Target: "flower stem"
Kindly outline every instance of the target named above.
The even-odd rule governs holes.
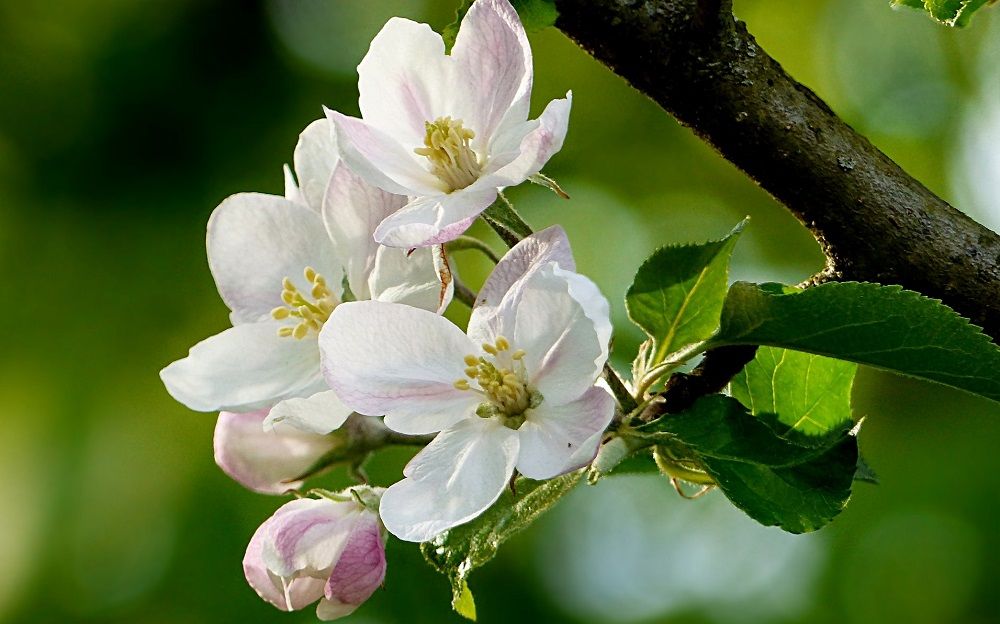
[[[500,258],[486,243],[476,238],[469,236],[463,235],[446,244],[448,252],[470,249],[480,251],[495,264],[499,263]]]
[[[470,308],[472,308],[477,298],[477,293],[469,288],[462,282],[458,278],[453,276],[454,294],[455,299],[456,299]]]

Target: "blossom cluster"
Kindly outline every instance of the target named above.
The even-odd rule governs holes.
[[[495,503],[516,475],[543,481],[590,464],[615,412],[614,398],[597,382],[607,359],[611,333],[608,302],[590,280],[577,273],[566,233],[557,225],[522,239],[502,257],[476,297],[465,332],[443,315],[455,295],[455,274],[444,244],[457,238],[508,188],[534,177],[563,144],[572,97],[551,101],[537,119],[528,119],[533,63],[524,29],[508,0],[476,0],[468,11],[449,54],[441,37],[426,25],[395,17],[383,27],[359,67],[360,119],[331,110],[303,130],[286,173],[284,196],[240,192],[215,208],[208,225],[207,248],[210,268],[233,326],[193,346],[188,356],[167,366],[160,374],[170,394],[193,410],[219,413],[214,442],[216,463],[237,482],[260,493],[297,495],[261,525],[250,541],[243,564],[247,580],[262,598],[284,611],[316,604],[321,620],[350,614],[382,584],[386,570],[384,547],[388,533],[404,541],[424,542],[475,518]],[[305,481],[338,460],[357,468],[371,450],[390,438],[426,442],[397,480],[385,489],[364,483],[340,492],[300,489]]]

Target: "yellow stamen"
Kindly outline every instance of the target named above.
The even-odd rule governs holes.
[[[311,296],[311,300],[302,293],[288,277],[283,279],[281,298],[286,305],[277,307],[270,312],[273,319],[280,320],[292,318],[298,319],[297,325],[279,328],[278,335],[282,337],[305,338],[311,330],[318,332],[339,302],[338,298],[329,289],[324,278],[311,267],[305,267],[303,274],[310,287],[308,291]]]
[[[413,151],[417,154],[425,157],[430,161],[432,173],[444,183],[448,192],[465,188],[474,182],[482,172],[483,166],[477,154],[470,146],[470,141],[476,136],[472,130],[465,128],[461,120],[453,120],[449,117],[441,117],[432,122],[425,122],[425,132],[424,147],[418,147]]]
[[[528,386],[526,369],[522,361],[525,353],[522,349],[508,355],[511,345],[506,338],[499,336],[491,343],[483,343],[482,348],[485,355],[480,357],[470,355],[463,358],[463,362],[467,365],[464,372],[467,377],[476,382],[481,390],[476,389],[465,379],[460,379],[454,382],[454,387],[460,390],[469,390],[482,393],[488,401],[481,406],[483,417],[500,416],[506,426],[523,423],[523,413],[530,407],[537,405],[542,397]]]

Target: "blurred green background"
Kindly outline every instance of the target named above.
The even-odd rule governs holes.
[[[227,479],[212,461],[213,414],[195,414],[169,399],[157,372],[198,340],[227,327],[227,312],[215,292],[204,256],[204,227],[214,205],[231,193],[247,190],[281,193],[281,163],[290,161],[297,133],[327,105],[356,115],[356,65],[385,19],[397,14],[445,26],[456,2],[440,0],[49,0],[0,3],[0,297],[4,312],[0,355],[0,621],[161,623],[312,622],[313,613],[282,614],[259,600],[243,581],[240,563],[248,537],[282,501],[249,493]],[[715,494],[696,502],[682,501],[656,477],[623,477],[580,489],[471,579],[482,622],[837,622],[982,623],[1000,621],[1000,531],[1000,419],[996,405],[945,389],[863,370],[855,392],[856,416],[867,418],[860,441],[882,485],[859,484],[847,512],[820,533],[797,537],[757,526]],[[581,268],[619,303],[637,264],[658,244],[717,237],[748,214],[753,220],[736,254],[735,278],[797,282],[821,267],[821,257],[809,234],[769,197],[678,124],[551,28],[531,35],[536,65],[534,109],[572,88],[575,98],[569,138],[548,169],[574,197],[566,203],[537,187],[515,189],[511,196],[536,228],[560,221],[569,230]],[[1000,13],[985,10],[964,33],[941,28],[916,12],[890,10],[888,0],[736,0],[736,10],[772,55],[916,177],[996,230],[1000,216]],[[352,618],[363,624],[453,621],[446,582],[423,564],[414,546],[392,542],[386,586]],[[638,337],[616,302],[619,359],[628,360]],[[390,481],[407,456],[395,450],[374,462],[375,477]],[[474,284],[486,267],[464,251],[458,257],[463,275]]]

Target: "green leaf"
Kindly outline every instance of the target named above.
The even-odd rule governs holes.
[[[558,12],[554,0],[512,0],[512,4],[517,12],[526,31],[530,32],[538,30],[554,25],[558,16]],[[455,20],[441,32],[446,45],[449,49],[453,46],[462,20],[473,4],[473,0],[462,0],[456,10]]]
[[[859,363],[946,385],[1000,401],[1000,349],[977,327],[940,302],[896,286],[849,282],[824,284],[799,291],[783,293],[771,285],[733,284],[726,298],[719,333],[708,342],[710,347],[741,344],[756,344],[791,349]]]
[[[844,507],[849,499],[858,459],[856,437],[846,433],[836,438],[828,435],[826,447],[804,447],[781,438],[763,422],[752,415],[735,399],[718,394],[699,399],[689,410],[677,415],[669,415],[645,427],[667,435],[657,452],[676,458],[693,460],[700,465],[732,503],[761,524],[780,527],[789,532],[800,533],[818,529],[833,519]]]
[[[892,0],[892,6],[906,6],[919,9],[924,9],[932,18],[941,23],[950,26],[964,27],[968,25],[976,11],[989,4],[993,4],[996,0]]]
[[[462,580],[460,590],[458,596],[454,597],[452,603],[453,609],[460,615],[472,621],[476,621],[477,618],[474,597],[465,580]]]
[[[626,295],[626,308],[630,319],[646,332],[654,341],[651,364],[662,362],[665,356],[683,347],[709,338],[717,329],[728,283],[728,270],[731,253],[746,221],[740,224],[724,239],[697,245],[669,246],[658,249],[641,265]]]
[[[766,346],[758,349],[755,358],[731,381],[730,390],[733,397],[741,401],[756,416],[764,419],[783,436],[806,444],[841,430],[852,422],[850,405],[853,381],[857,368],[857,364],[802,352]]]
[[[519,478],[516,482],[516,496],[507,490],[497,502],[481,516],[469,523],[452,529],[428,542],[421,544],[421,551],[432,567],[449,578],[453,595],[452,607],[460,614],[471,619],[475,619],[475,606],[467,582],[469,574],[489,561],[495,556],[500,545],[533,522],[579,482],[583,474],[582,470],[542,482]]]

